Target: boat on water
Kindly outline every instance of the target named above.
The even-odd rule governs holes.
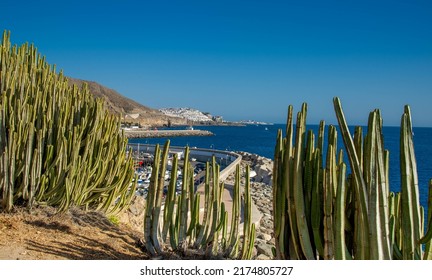
[[[189,126],[185,128],[187,129],[185,130],[193,130],[195,129],[191,126]]]

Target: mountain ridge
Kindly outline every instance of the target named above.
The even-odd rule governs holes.
[[[156,109],[151,108],[141,104],[129,98],[124,96],[115,90],[104,86],[96,82],[69,77],[67,77],[70,86],[74,84],[80,87],[85,83],[87,84],[90,92],[97,98],[102,98],[105,102],[108,109],[115,114],[120,115],[123,122],[140,124],[142,126],[152,126],[152,127],[168,125],[184,125],[188,122],[184,119],[176,117],[168,116]]]

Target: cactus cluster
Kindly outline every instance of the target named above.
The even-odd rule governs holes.
[[[33,204],[55,205],[61,212],[73,205],[99,209],[109,212],[117,211],[127,206],[134,192],[133,178],[134,174],[132,158],[126,154],[127,139],[119,133],[119,118],[109,113],[102,100],[95,100],[85,85],[81,88],[70,86],[61,71],[58,75],[54,66],[50,66],[33,45],[12,46],[10,42],[10,33],[5,30],[0,47],[0,191],[1,208],[5,211],[9,211],[16,205],[25,205],[31,208]]]
[[[390,192],[389,183],[389,151],[385,150],[382,129],[382,118],[379,110],[375,110],[369,114],[367,133],[364,137],[362,127],[356,127],[353,138],[350,133],[339,98],[334,98],[334,106],[345,149],[338,149],[336,126],[328,126],[328,142],[324,148],[324,139],[325,125],[323,120],[320,124],[317,143],[315,143],[316,136],[312,131],[306,132],[307,105],[303,104],[301,111],[297,115],[296,129],[294,143],[293,108],[289,106],[285,138],[279,130],[276,146],[273,183],[274,205],[274,231],[276,243],[276,258],[284,259],[432,259],[431,249],[432,227],[431,217],[432,199],[432,185],[429,186],[428,221],[424,221],[424,211],[419,202],[418,184],[411,123],[410,108],[406,106],[402,117],[401,128],[400,159],[401,165],[401,193]],[[344,150],[347,154],[351,173],[347,175],[347,165],[344,161]],[[427,223],[427,233],[423,232]],[[326,154],[324,161],[324,150]]]
[[[171,178],[167,188],[165,200],[162,200],[170,141],[166,141],[162,151],[159,145],[156,145],[151,180],[146,201],[144,223],[144,240],[147,251],[154,255],[159,255],[166,250],[184,250],[190,248],[202,251],[209,257],[222,256],[232,258],[251,259],[255,236],[255,225],[251,223],[251,199],[248,169],[246,171],[246,182],[244,187],[243,246],[240,246],[239,228],[241,215],[240,166],[237,166],[235,183],[233,189],[233,197],[231,217],[228,217],[227,206],[223,200],[224,183],[219,182],[219,166],[213,156],[212,163],[207,162],[204,186],[204,198],[195,188],[193,173],[193,169],[189,160],[189,148],[185,147],[182,171],[182,186],[180,195],[176,195],[177,169],[179,165],[177,154],[173,155]]]

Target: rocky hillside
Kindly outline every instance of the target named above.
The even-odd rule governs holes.
[[[161,126],[165,125],[169,122],[173,125],[184,125],[186,121],[184,119],[168,116],[155,109],[150,108],[138,103],[135,101],[124,96],[112,89],[103,86],[95,82],[71,78],[68,78],[70,84],[75,84],[80,86],[84,83],[88,84],[91,93],[97,97],[105,100],[108,107],[111,111],[122,116],[125,122],[138,123],[144,126]]]

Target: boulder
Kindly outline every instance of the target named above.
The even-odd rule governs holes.
[[[256,259],[257,260],[271,260],[271,258],[270,257],[263,254],[261,254],[257,256]]]
[[[272,239],[271,235],[264,233],[258,233],[257,236],[257,238],[265,241],[266,242],[270,241]]]
[[[254,170],[256,173],[257,174],[255,180],[257,182],[262,182],[268,185],[271,185],[272,181],[273,163],[273,162],[265,161],[267,162],[262,162],[257,164],[254,166]]]
[[[263,254],[269,257],[271,257],[273,256],[272,247],[274,247],[270,245],[265,243],[262,243],[257,246],[257,251],[258,255]]]

